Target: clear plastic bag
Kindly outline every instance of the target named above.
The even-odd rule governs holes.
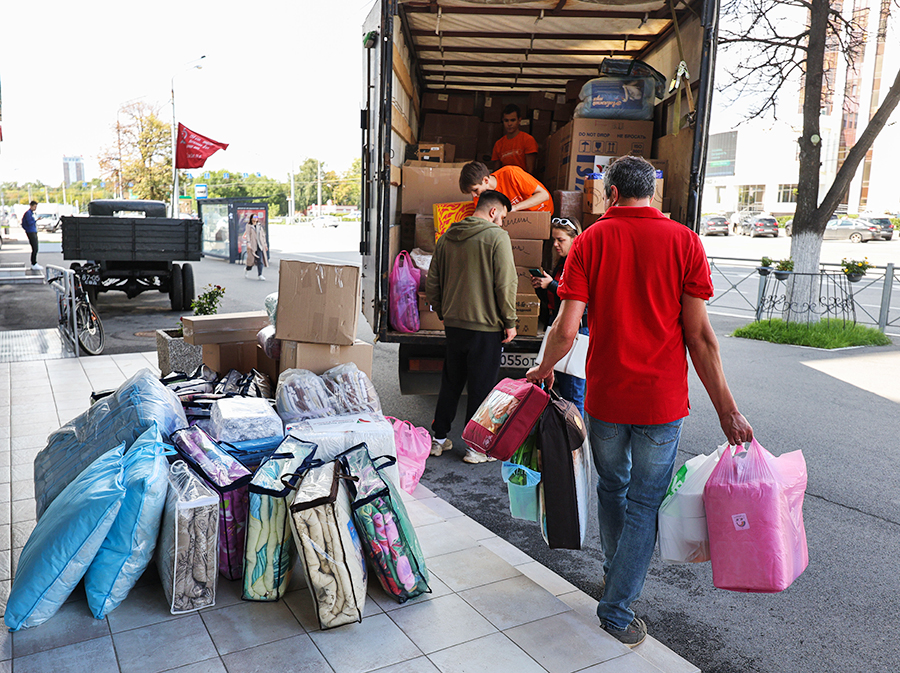
[[[332,397],[332,405],[339,415],[362,413],[381,413],[380,399],[374,386],[368,376],[353,363],[346,363],[334,367],[326,371],[321,377]]]
[[[395,330],[407,333],[419,331],[419,318],[417,298],[420,276],[420,272],[411,259],[408,251],[402,251],[396,258],[390,275],[389,284],[390,323]]]
[[[320,418],[338,415],[332,401],[332,396],[323,380],[311,371],[300,369],[287,369],[279,377],[276,392],[276,406],[278,414],[285,423],[295,422],[313,418]]]
[[[424,471],[427,459],[430,454],[431,444],[431,437],[427,430],[416,426],[410,422],[388,417],[388,420],[392,423],[396,449],[397,465],[399,473],[399,486],[410,495],[415,489]]]
[[[210,433],[213,438],[219,441],[234,442],[278,436],[283,436],[283,423],[267,399],[254,397],[234,397],[216,400],[212,407],[210,418]]]
[[[269,322],[275,327],[277,320],[278,292],[274,292],[268,295],[267,295],[264,301],[264,307],[268,314]]]
[[[275,338],[275,333],[276,329],[273,323],[261,329],[257,334],[257,340],[268,358],[276,359],[280,358],[281,350],[281,340]]]
[[[249,469],[218,445],[207,433],[197,426],[193,426],[173,433],[172,440],[182,453],[190,458],[207,477],[220,487],[226,487],[242,479],[248,482],[252,475]]]

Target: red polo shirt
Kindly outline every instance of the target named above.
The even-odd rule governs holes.
[[[608,209],[603,217],[577,237],[568,256],[558,290],[559,298],[587,302],[590,332],[585,409],[592,417],[611,423],[646,425],[672,422],[689,414],[687,359],[681,316],[681,296],[685,294],[707,300],[714,294],[705,251],[698,236],[688,228],[665,217],[654,207],[615,207]]]

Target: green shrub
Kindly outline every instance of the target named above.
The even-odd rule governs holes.
[[[777,318],[751,323],[735,330],[732,336],[784,344],[789,344],[829,349],[857,346],[883,346],[892,344],[891,339],[877,329],[836,319],[825,319],[817,323],[790,323]]]
[[[795,216],[791,215],[784,215],[786,216],[781,216],[776,218],[777,223],[780,227],[784,227],[787,221],[791,220]]]
[[[896,217],[893,217],[889,219],[892,224],[894,229],[899,230],[900,230],[900,218]]]

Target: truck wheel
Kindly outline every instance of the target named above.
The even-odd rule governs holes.
[[[183,283],[182,270],[180,264],[172,264],[169,281],[169,294],[171,307],[173,311],[183,311]]]
[[[186,310],[190,309],[195,296],[195,287],[193,270],[191,264],[184,264],[182,268],[183,302],[183,309]]]

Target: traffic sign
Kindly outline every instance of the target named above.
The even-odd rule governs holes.
[[[194,187],[195,195],[195,199],[199,200],[208,199],[208,184],[195,184]]]

